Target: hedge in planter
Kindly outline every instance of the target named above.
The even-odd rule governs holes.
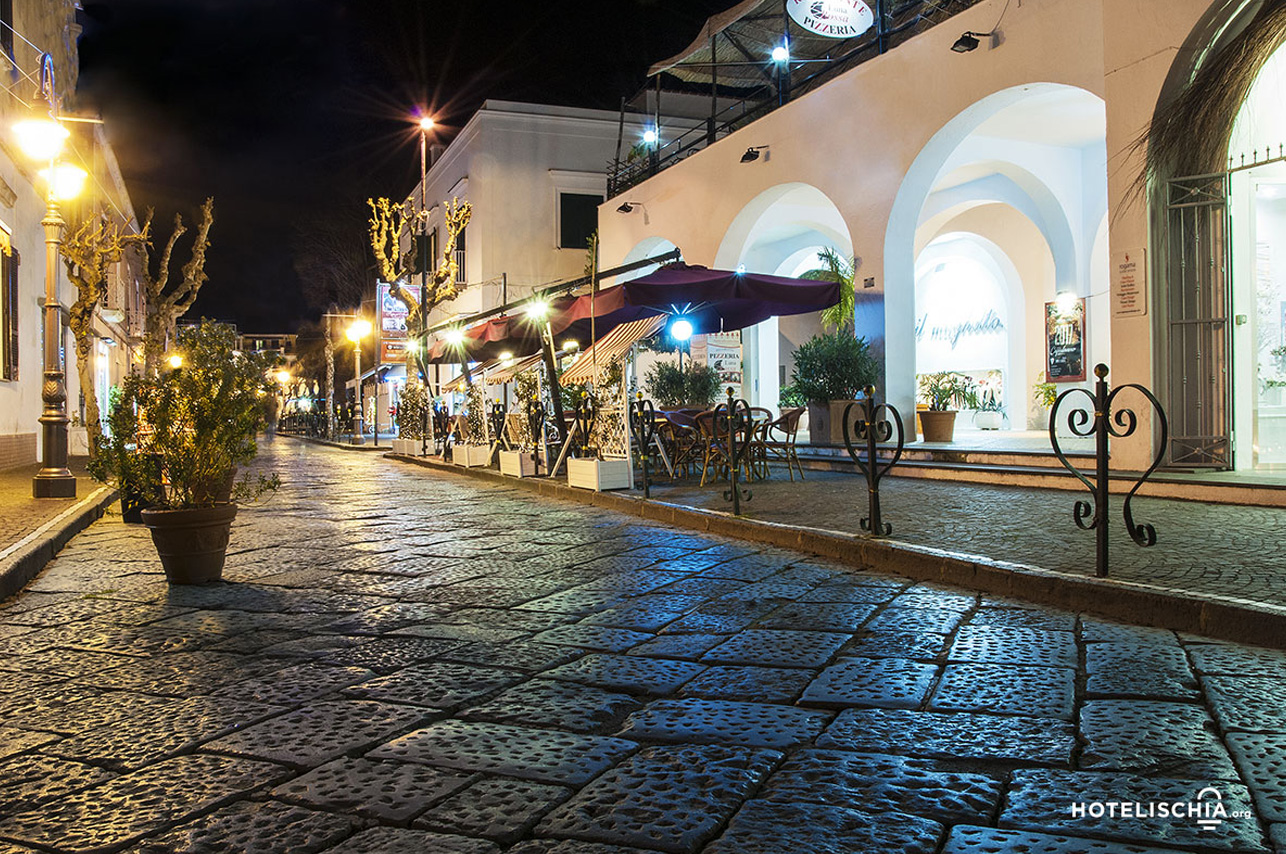
[[[246,477],[234,484],[237,466],[249,463],[257,453],[255,435],[265,422],[264,397],[270,392],[268,378],[269,358],[258,354],[235,353],[236,335],[229,326],[206,322],[179,331],[178,347],[183,365],[150,378],[130,378],[115,406],[122,409],[122,424],[129,422],[123,411],[133,412],[132,433],[124,430],[111,436],[105,473],[137,486],[155,505],[142,512],[143,522],[149,527],[171,583],[201,583],[217,580],[221,575],[231,522],[236,513],[235,499],[247,500],[279,485],[276,476]],[[149,479],[148,471],[161,475],[162,483]],[[148,465],[135,465],[140,459],[149,461]]]
[[[855,400],[860,392],[868,386],[877,384],[881,372],[879,362],[871,352],[866,340],[841,330],[835,333],[818,335],[799,347],[795,354],[795,365],[791,384],[782,390],[782,406],[809,405],[809,441],[815,445],[842,442],[842,433],[838,422],[842,417],[844,406],[833,407],[831,402],[844,403]]]
[[[719,396],[721,383],[718,372],[706,365],[690,364],[681,371],[677,365],[667,362],[658,362],[647,373],[644,383],[650,397],[658,407],[665,409],[675,409],[687,406],[711,408]]]

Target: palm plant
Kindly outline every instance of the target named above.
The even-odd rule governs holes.
[[[840,302],[822,311],[820,318],[824,329],[834,331],[842,329],[849,330],[853,328],[855,309],[855,279],[857,264],[856,257],[845,259],[832,248],[827,247],[818,253],[818,258],[824,266],[804,273],[798,278],[810,280],[836,282],[840,284]]]

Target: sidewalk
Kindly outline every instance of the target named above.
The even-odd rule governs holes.
[[[115,492],[92,478],[85,469],[86,457],[71,457],[68,465],[77,479],[77,496],[69,499],[36,499],[32,497],[32,479],[42,466],[38,464],[0,471],[0,600],[12,595],[37,574],[72,537],[102,515],[106,507],[115,497]]]

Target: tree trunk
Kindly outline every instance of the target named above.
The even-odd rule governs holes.
[[[336,413],[334,395],[335,374],[334,355],[334,344],[328,317],[326,327],[325,349],[326,371],[327,436],[328,439],[334,440],[337,436]]]
[[[73,330],[77,357],[77,367],[81,393],[85,400],[85,424],[87,432],[90,459],[97,458],[102,441],[101,414],[96,394],[92,356],[93,335],[88,330]]]

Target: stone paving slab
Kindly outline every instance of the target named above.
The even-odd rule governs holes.
[[[1183,854],[1176,849],[1145,846],[1102,840],[1069,837],[1064,835],[1042,834],[982,827],[959,826],[952,829],[942,854],[1001,854],[1005,852],[1021,852],[1025,854]]]
[[[703,854],[777,854],[787,850],[795,854],[836,854],[847,851],[860,851],[866,854],[934,854],[944,829],[935,822],[909,815],[891,814],[875,815],[855,809],[832,805],[776,803],[750,801],[736,814],[723,834],[703,850]]]
[[[640,699],[627,694],[611,692],[600,688],[555,680],[533,679],[464,711],[461,716],[468,719],[566,729],[575,732],[596,731],[618,721],[643,704]]]
[[[822,671],[818,676],[803,692],[801,702],[812,705],[839,707],[850,706],[871,706],[889,708],[916,708],[921,705],[938,675],[938,665],[895,658],[846,658]]]
[[[783,748],[810,741],[821,731],[830,718],[830,714],[779,705],[690,698],[691,699],[656,701],[629,716],[620,730],[621,735],[637,740],[685,743],[716,743],[762,747]]]
[[[377,744],[394,733],[407,729],[424,720],[433,710],[364,701],[330,701],[314,703],[294,712],[276,717],[207,743],[203,749],[270,760],[305,768],[317,766],[346,753]]]
[[[564,787],[503,778],[488,778],[479,781],[422,814],[415,820],[414,826],[434,830],[488,838],[503,843],[515,841],[549,812],[572,796],[573,790]]]
[[[578,682],[613,690],[664,695],[673,691],[702,673],[706,668],[693,663],[635,656],[600,654],[589,654],[573,662],[550,670],[544,674],[550,678]]]
[[[1249,783],[1257,808],[1265,820],[1273,822],[1286,822],[1286,733],[1232,733],[1227,736],[1228,749],[1244,780]]]
[[[987,715],[967,712],[950,714],[876,709],[851,709],[840,713],[816,742],[817,746],[864,752],[894,752],[923,757],[1003,760],[1069,766],[1075,742],[1075,732],[1069,724],[1043,718]]]
[[[377,827],[360,832],[342,843],[327,850],[327,854],[424,854],[429,851],[435,854],[500,854],[499,846],[487,841],[457,835],[394,827]]]
[[[497,773],[540,782],[567,784],[584,783],[636,748],[636,743],[622,739],[572,734],[492,723],[443,721],[394,740],[369,753],[371,757],[432,765],[466,771]]]
[[[1066,668],[984,664],[951,664],[946,667],[941,680],[929,700],[929,708],[934,711],[953,711],[958,710],[1012,714],[1070,720],[1073,714],[1075,695],[1075,671]]]
[[[774,802],[850,805],[869,812],[915,814],[947,824],[989,821],[999,802],[1003,789],[1003,776],[945,770],[939,762],[904,757],[830,750],[802,749],[790,755],[780,768],[770,776],[758,796]]]
[[[1107,642],[1086,644],[1087,694],[1096,697],[1141,697],[1162,699],[1195,700],[1198,696],[1197,681],[1183,649],[1177,645],[1169,646],[1136,642],[1127,643]]]
[[[269,784],[289,774],[282,766],[262,762],[209,756],[190,756],[173,759],[60,798],[35,810],[12,815],[0,822],[0,838],[70,852],[93,852],[125,844],[167,824],[230,801],[242,794]]]
[[[316,811],[272,801],[262,802],[242,801],[158,835],[146,839],[130,849],[131,854],[209,854],[213,852],[253,852],[257,854],[315,854],[351,834],[353,821],[344,815]]]
[[[729,817],[780,757],[775,751],[709,746],[649,747],[606,773],[585,787],[568,802],[554,811],[536,828],[538,833],[680,853],[693,852]]]
[[[1237,775],[1227,750],[1214,734],[1214,725],[1204,708],[1196,705],[1149,701],[1095,700],[1085,703],[1080,713],[1080,730],[1085,743],[1080,762],[1081,768],[1126,771],[1170,778],[1197,780],[1236,779]]]
[[[355,814],[391,822],[405,822],[430,805],[446,798],[469,783],[470,776],[409,763],[381,762],[358,758],[343,757],[316,768],[274,789],[271,794],[282,800],[346,815]]]
[[[705,653],[701,660],[705,663],[789,667],[817,667],[826,664],[849,639],[851,635],[832,632],[749,629]]]

